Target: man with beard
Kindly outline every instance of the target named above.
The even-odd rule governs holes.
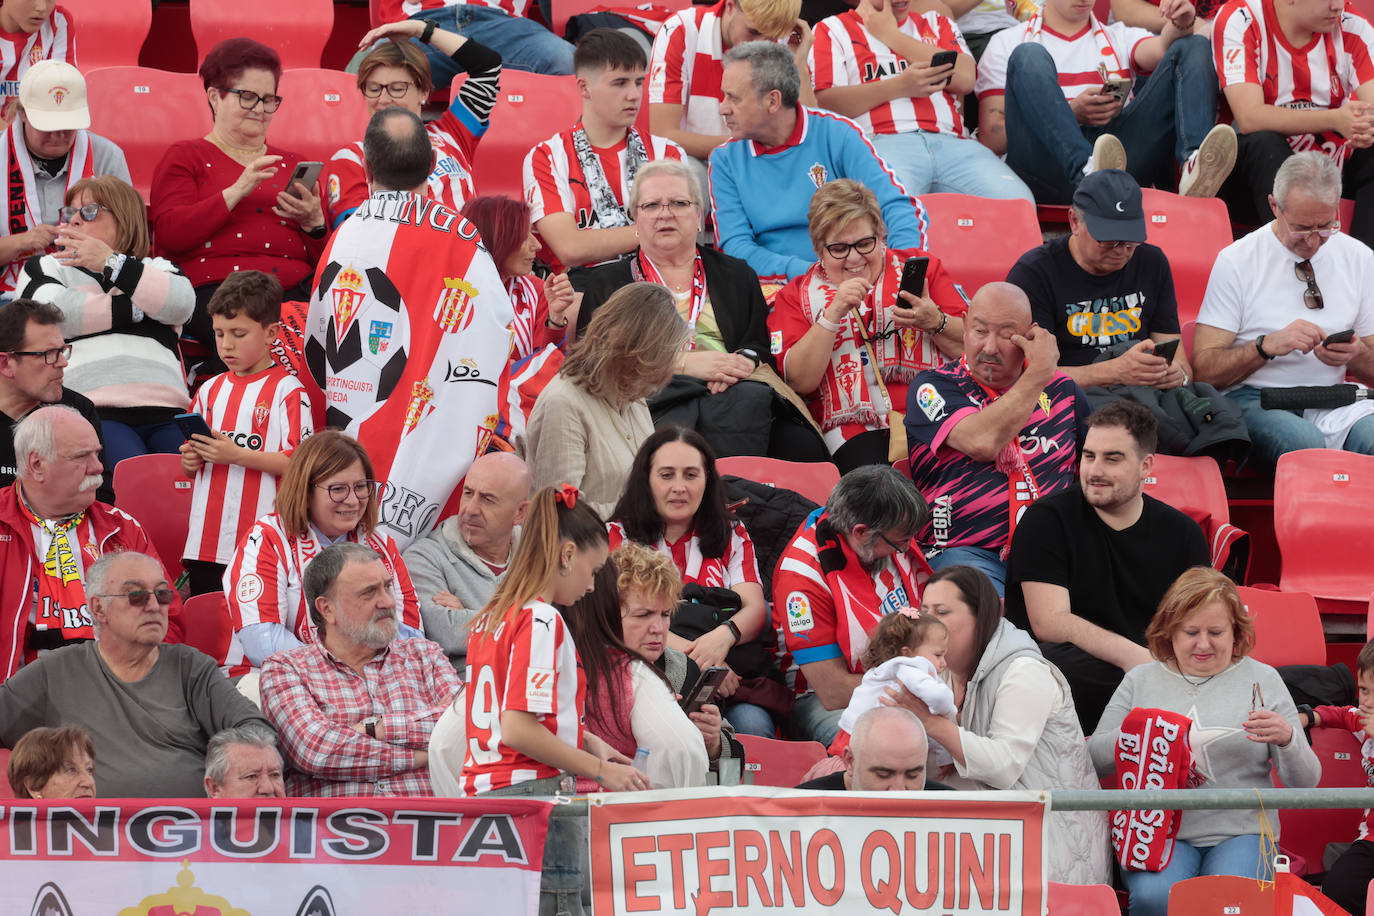
[[[1008,561],[1007,619],[1036,636],[1045,657],[1057,666],[1069,682],[1084,732],[1090,734],[1127,670],[1151,660],[1144,634],[1166,590],[1188,567],[1210,564],[1209,548],[1200,526],[1185,514],[1143,493],[1143,481],[1152,473],[1157,424],[1148,407],[1125,399],[1109,402],[1089,417],[1079,476],[1081,486],[1046,497],[1029,508],[1018,525]]]
[[[426,751],[433,726],[462,684],[439,646],[422,638],[398,638],[390,572],[368,546],[345,541],[328,546],[304,569],[303,582],[307,606],[317,630],[317,640],[270,657],[261,668],[262,705],[280,735],[283,754],[292,769],[286,784],[289,796],[432,796]]]
[[[86,572],[97,559],[109,553],[130,550],[156,556],[155,549],[140,523],[120,510],[95,499],[102,481],[101,444],[94,427],[80,412],[66,405],[45,405],[29,413],[15,427],[13,437],[17,471],[15,483],[0,490],[0,681],[9,678],[40,651],[90,639],[94,636],[85,585]],[[179,598],[171,605],[170,639],[177,640],[181,631]]]
[[[1026,293],[1014,285],[1000,282],[984,285],[973,298],[965,319],[964,356],[939,368],[922,372],[910,383],[905,421],[912,479],[930,505],[930,523],[918,534],[932,569],[969,564],[988,575],[1002,594],[1006,555],[1014,529],[1026,507],[1040,497],[1071,486],[1089,406],[1081,388],[1057,369],[1058,348],[1052,331],[1035,325]]]
[[[784,637],[788,658],[782,664],[796,697],[790,724],[793,736],[831,744],[837,731],[839,720],[862,677],[861,655],[876,624],[887,614],[920,604],[920,587],[930,571],[912,540],[930,516],[924,499],[899,472],[885,465],[866,465],[847,473],[836,485],[824,507],[809,515],[781,556],[774,580],[774,626]]]

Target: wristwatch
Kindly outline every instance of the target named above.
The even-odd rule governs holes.
[[[1255,339],[1254,344],[1256,349],[1259,354],[1265,361],[1270,361],[1276,357],[1268,353],[1263,349],[1263,342],[1266,335],[1261,335]]]
[[[380,720],[380,716],[374,715],[363,719],[361,723],[368,737],[375,739],[377,738],[376,729],[376,725]]]

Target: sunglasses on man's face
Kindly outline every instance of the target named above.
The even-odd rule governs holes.
[[[161,587],[152,590],[146,589],[133,589],[127,592],[119,593],[100,594],[99,597],[125,597],[132,607],[145,607],[151,598],[155,598],[159,605],[170,606],[175,599],[177,594],[175,590],[169,587]]]

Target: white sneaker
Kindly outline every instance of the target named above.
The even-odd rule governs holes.
[[[1237,154],[1237,137],[1230,125],[1217,125],[1210,130],[1199,147],[1192,154],[1184,165],[1180,177],[1178,191],[1181,196],[1196,197],[1214,197],[1233,169]]]
[[[1103,134],[1095,141],[1092,154],[1082,171],[1085,176],[1094,172],[1106,169],[1114,169],[1125,170],[1127,161],[1125,149],[1117,137],[1110,134]]]

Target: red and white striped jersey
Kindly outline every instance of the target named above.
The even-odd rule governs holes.
[[[381,22],[392,22],[407,18],[421,11],[457,5],[466,2],[474,2],[503,10],[513,16],[524,17],[529,9],[529,0],[381,0],[379,14]]]
[[[1036,15],[1030,21],[994,34],[979,62],[974,90],[979,98],[1004,94],[1008,60],[1015,48],[1027,41],[1039,42],[1050,53],[1057,67],[1059,85],[1069,101],[1088,89],[1104,84],[1098,65],[1103,64],[1111,78],[1134,79],[1138,72],[1135,66],[1135,52],[1140,43],[1155,36],[1145,29],[1130,27],[1117,21],[1105,26],[1093,16],[1080,32],[1071,36],[1061,35],[1043,24],[1042,16]]]
[[[809,61],[814,89],[818,92],[837,87],[857,86],[896,76],[908,67],[908,62],[867,31],[857,13],[850,11],[826,18],[817,24]],[[905,133],[919,130],[965,137],[960,96],[946,90],[924,98],[902,98],[883,103],[853,119],[867,135]],[[919,16],[911,15],[899,27],[904,34],[937,47],[968,55],[969,50],[953,21],[934,11]]]
[[[559,769],[525,755],[502,742],[500,716],[505,709],[531,713],[560,740],[575,748],[582,744],[585,685],[576,648],[560,614],[553,606],[536,600],[519,609],[490,636],[474,634],[469,638],[464,703],[467,749],[461,777],[462,792],[467,796],[559,774]]]
[[[1362,84],[1374,79],[1370,49],[1374,41],[1374,28],[1365,18],[1347,9],[1333,32],[1316,34],[1304,48],[1293,47],[1279,28],[1272,0],[1230,0],[1218,14],[1213,27],[1213,50],[1221,88],[1249,83],[1261,86],[1264,104],[1299,110],[1329,110],[1341,107]],[[1318,134],[1300,134],[1287,137],[1295,153],[1316,148],[1341,166],[1351,150],[1342,136],[1335,131]]]
[[[227,371],[201,386],[190,409],[201,414],[211,429],[224,434],[240,446],[256,452],[291,452],[313,429],[310,403],[301,383],[276,363],[268,369],[243,378]],[[274,476],[236,464],[205,464],[195,478],[189,529],[183,558],[227,565],[242,537],[257,519],[272,511],[278,481]]]
[[[731,526],[731,537],[723,557],[707,558],[702,555],[699,539],[692,531],[670,544],[662,536],[653,546],[657,551],[673,560],[685,584],[696,584],[706,587],[732,588],[743,583],[762,584],[758,571],[753,542],[741,522]],[[615,549],[628,539],[622,524],[614,521],[607,524],[611,550]]]
[[[719,113],[723,70],[722,19],[725,4],[722,0],[711,7],[693,6],[667,19],[654,39],[648,83],[648,104],[684,105],[681,129],[702,134],[728,136],[729,131]]]
[[[427,129],[436,157],[435,165],[429,176],[427,196],[456,211],[476,195],[471,163],[479,139],[456,117],[451,109],[446,109],[441,117],[427,124]],[[370,193],[364,170],[362,140],[339,149],[327,163],[324,176],[328,216],[331,226],[366,200]]]
[[[525,158],[523,169],[523,184],[526,200],[531,208],[533,224],[549,214],[566,212],[574,215],[579,229],[598,228],[596,215],[582,169],[573,145],[573,130],[569,128],[532,148]],[[629,184],[625,181],[627,148],[626,138],[608,148],[593,147],[611,189],[618,203],[624,207],[629,195]],[[667,158],[682,161],[686,156],[680,145],[661,137],[640,136],[650,160]]]
[[[72,15],[63,7],[58,5],[48,15],[47,19],[37,31],[32,33],[19,32],[15,33],[0,32],[0,97],[17,97],[19,81],[33,64],[43,60],[59,60],[77,66],[75,26]]]
[[[306,565],[327,545],[313,527],[300,539],[286,533],[277,514],[272,513],[258,520],[242,541],[227,568],[223,579],[234,635],[224,666],[231,677],[251,670],[252,666],[245,657],[238,635],[243,628],[260,623],[279,623],[303,643],[314,640],[315,629],[305,607],[301,575]],[[392,594],[403,623],[421,630],[418,601],[396,542],[388,535],[378,530],[361,537],[356,530],[345,536],[348,541],[364,543],[378,554],[393,579]]]

